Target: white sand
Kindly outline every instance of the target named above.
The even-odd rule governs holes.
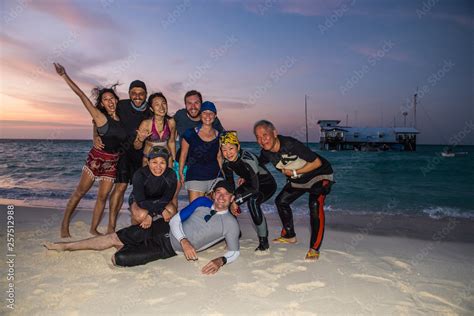
[[[308,246],[309,230],[304,218],[297,220],[298,245],[271,245],[270,251],[263,253],[253,252],[256,245],[256,235],[247,214],[243,214],[239,220],[242,229],[241,254],[237,261],[224,267],[214,277],[200,274],[200,268],[211,259],[225,253],[223,243],[199,254],[199,262],[188,262],[181,256],[153,262],[143,266],[128,268],[113,267],[110,260],[115,249],[100,252],[90,251],[62,252],[48,251],[40,245],[45,241],[59,241],[59,225],[63,214],[59,211],[47,209],[18,207],[15,214],[15,309],[13,314],[28,315],[198,314],[203,315],[254,314],[279,315],[339,314],[414,315],[471,315],[474,308],[474,247],[473,243],[451,242],[368,235],[359,232],[343,232],[327,228],[320,261],[307,263],[303,259]],[[80,212],[73,220],[71,231],[74,239],[89,237],[90,212]],[[271,237],[277,237],[280,227],[277,216],[267,216]],[[6,298],[7,280],[4,271],[8,271],[6,260],[2,260],[1,292]],[[2,209],[2,241],[6,236],[5,205]],[[0,313],[11,312],[6,306],[7,302],[3,297]],[[121,215],[120,222],[122,227],[128,222],[128,216]]]

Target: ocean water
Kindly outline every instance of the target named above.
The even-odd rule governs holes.
[[[455,151],[467,151],[468,155],[451,158],[440,157],[443,146],[419,145],[417,152],[330,152],[317,150],[319,144],[310,144],[311,148],[329,160],[335,172],[336,183],[326,201],[327,212],[375,213],[408,214],[438,218],[448,216],[474,218],[474,146],[458,146]],[[23,205],[52,207],[63,209],[79,180],[83,164],[92,145],[91,141],[45,140],[0,140],[0,203],[4,204],[9,203]],[[83,209],[92,209],[97,191],[96,184],[78,206]],[[307,214],[307,196],[295,201],[294,210],[295,214]],[[269,164],[268,169],[274,174],[280,190],[285,183],[285,178]],[[242,147],[258,154],[260,149],[256,143],[243,143]],[[273,200],[275,196],[264,205],[264,212],[276,212]],[[180,196],[180,206],[186,205],[186,195],[183,189]]]

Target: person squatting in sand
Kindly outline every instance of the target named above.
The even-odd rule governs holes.
[[[170,167],[170,159],[171,155],[166,147],[158,146],[153,146],[150,150],[147,156],[147,166],[143,166],[135,172],[132,182],[133,186],[133,190],[129,198],[129,203],[132,214],[132,224],[140,224],[141,227],[147,228],[151,225],[153,221],[161,217],[167,223],[176,212],[171,210],[177,210],[176,200],[178,195],[177,180],[176,174]],[[165,207],[169,204],[173,204],[173,208],[170,210]],[[138,213],[146,217],[136,219]]]

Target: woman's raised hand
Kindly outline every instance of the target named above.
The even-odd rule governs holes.
[[[152,131],[151,131],[144,129],[142,130],[138,129],[137,132],[137,136],[139,141],[142,143],[150,136],[152,135]]]
[[[58,75],[62,76],[66,75],[66,73],[65,69],[61,64],[57,63],[53,63],[53,64],[55,67],[56,71],[58,74]]]

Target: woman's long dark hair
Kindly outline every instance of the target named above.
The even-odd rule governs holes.
[[[102,113],[107,114],[106,110],[103,106],[101,100],[102,102],[102,96],[106,93],[111,93],[113,96],[117,101],[117,102],[120,100],[116,92],[116,88],[119,84],[120,83],[116,83],[109,87],[105,87],[103,88],[97,87],[92,90],[92,96],[95,100],[95,105]]]

